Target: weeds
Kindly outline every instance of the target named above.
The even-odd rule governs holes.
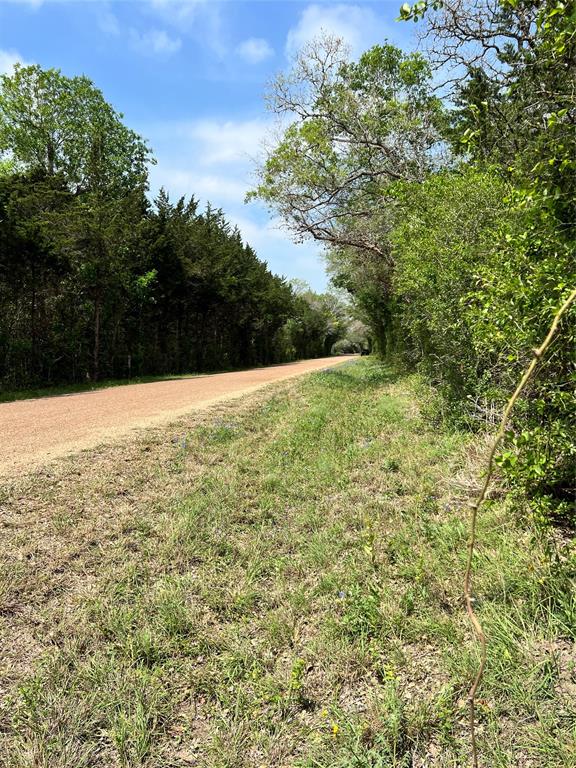
[[[84,454],[15,484],[4,493],[2,622],[5,693],[0,714],[0,764],[4,768],[162,767],[385,768],[463,766],[469,761],[465,696],[477,664],[477,651],[469,639],[459,586],[465,555],[467,457],[476,455],[467,435],[432,427],[418,415],[415,381],[364,359],[355,364],[282,385],[243,404],[229,404],[173,425],[174,443],[164,427],[123,445]],[[488,766],[565,768],[574,757],[573,605],[569,551],[564,546],[554,558],[502,501],[492,501],[480,521],[482,547],[478,553],[477,608],[493,641],[479,709],[479,744]]]

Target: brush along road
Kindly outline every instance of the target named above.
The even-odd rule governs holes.
[[[354,358],[348,357],[317,359],[244,371],[191,377],[150,383],[119,386],[86,392],[0,404],[0,473],[5,475],[40,465],[51,459],[114,440],[125,435],[133,429],[172,421],[186,413],[225,400],[236,398],[269,384],[339,364]]]

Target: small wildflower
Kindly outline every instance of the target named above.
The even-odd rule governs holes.
[[[396,677],[395,670],[393,666],[388,664],[385,664],[383,668],[384,674],[385,679],[391,681],[395,679]]]
[[[335,738],[338,734],[340,729],[339,728],[338,724],[334,723],[332,725],[332,733]]]

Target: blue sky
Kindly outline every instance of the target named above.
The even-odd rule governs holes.
[[[158,162],[151,172],[151,191],[164,185],[173,198],[192,194],[221,208],[275,273],[308,281],[318,291],[327,285],[320,247],[313,243],[296,244],[259,203],[244,204],[244,195],[251,185],[253,164],[271,123],[263,98],[267,82],[279,71],[288,67],[290,56],[304,43],[323,31],[345,38],[355,54],[386,39],[405,48],[413,47],[413,25],[396,23],[400,1],[358,2],[249,0],[83,0],[0,0],[0,72],[8,72],[17,60],[61,69],[65,75],[84,74],[91,78],[117,110],[124,114],[126,123],[149,140]]]

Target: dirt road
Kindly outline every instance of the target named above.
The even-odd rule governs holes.
[[[221,401],[239,397],[272,383],[345,362],[349,357],[318,359],[239,372],[205,375],[159,382],[112,387],[95,391],[0,404],[0,474],[11,474],[43,464],[48,460],[117,439],[134,429],[171,421],[190,411],[199,409]]]

